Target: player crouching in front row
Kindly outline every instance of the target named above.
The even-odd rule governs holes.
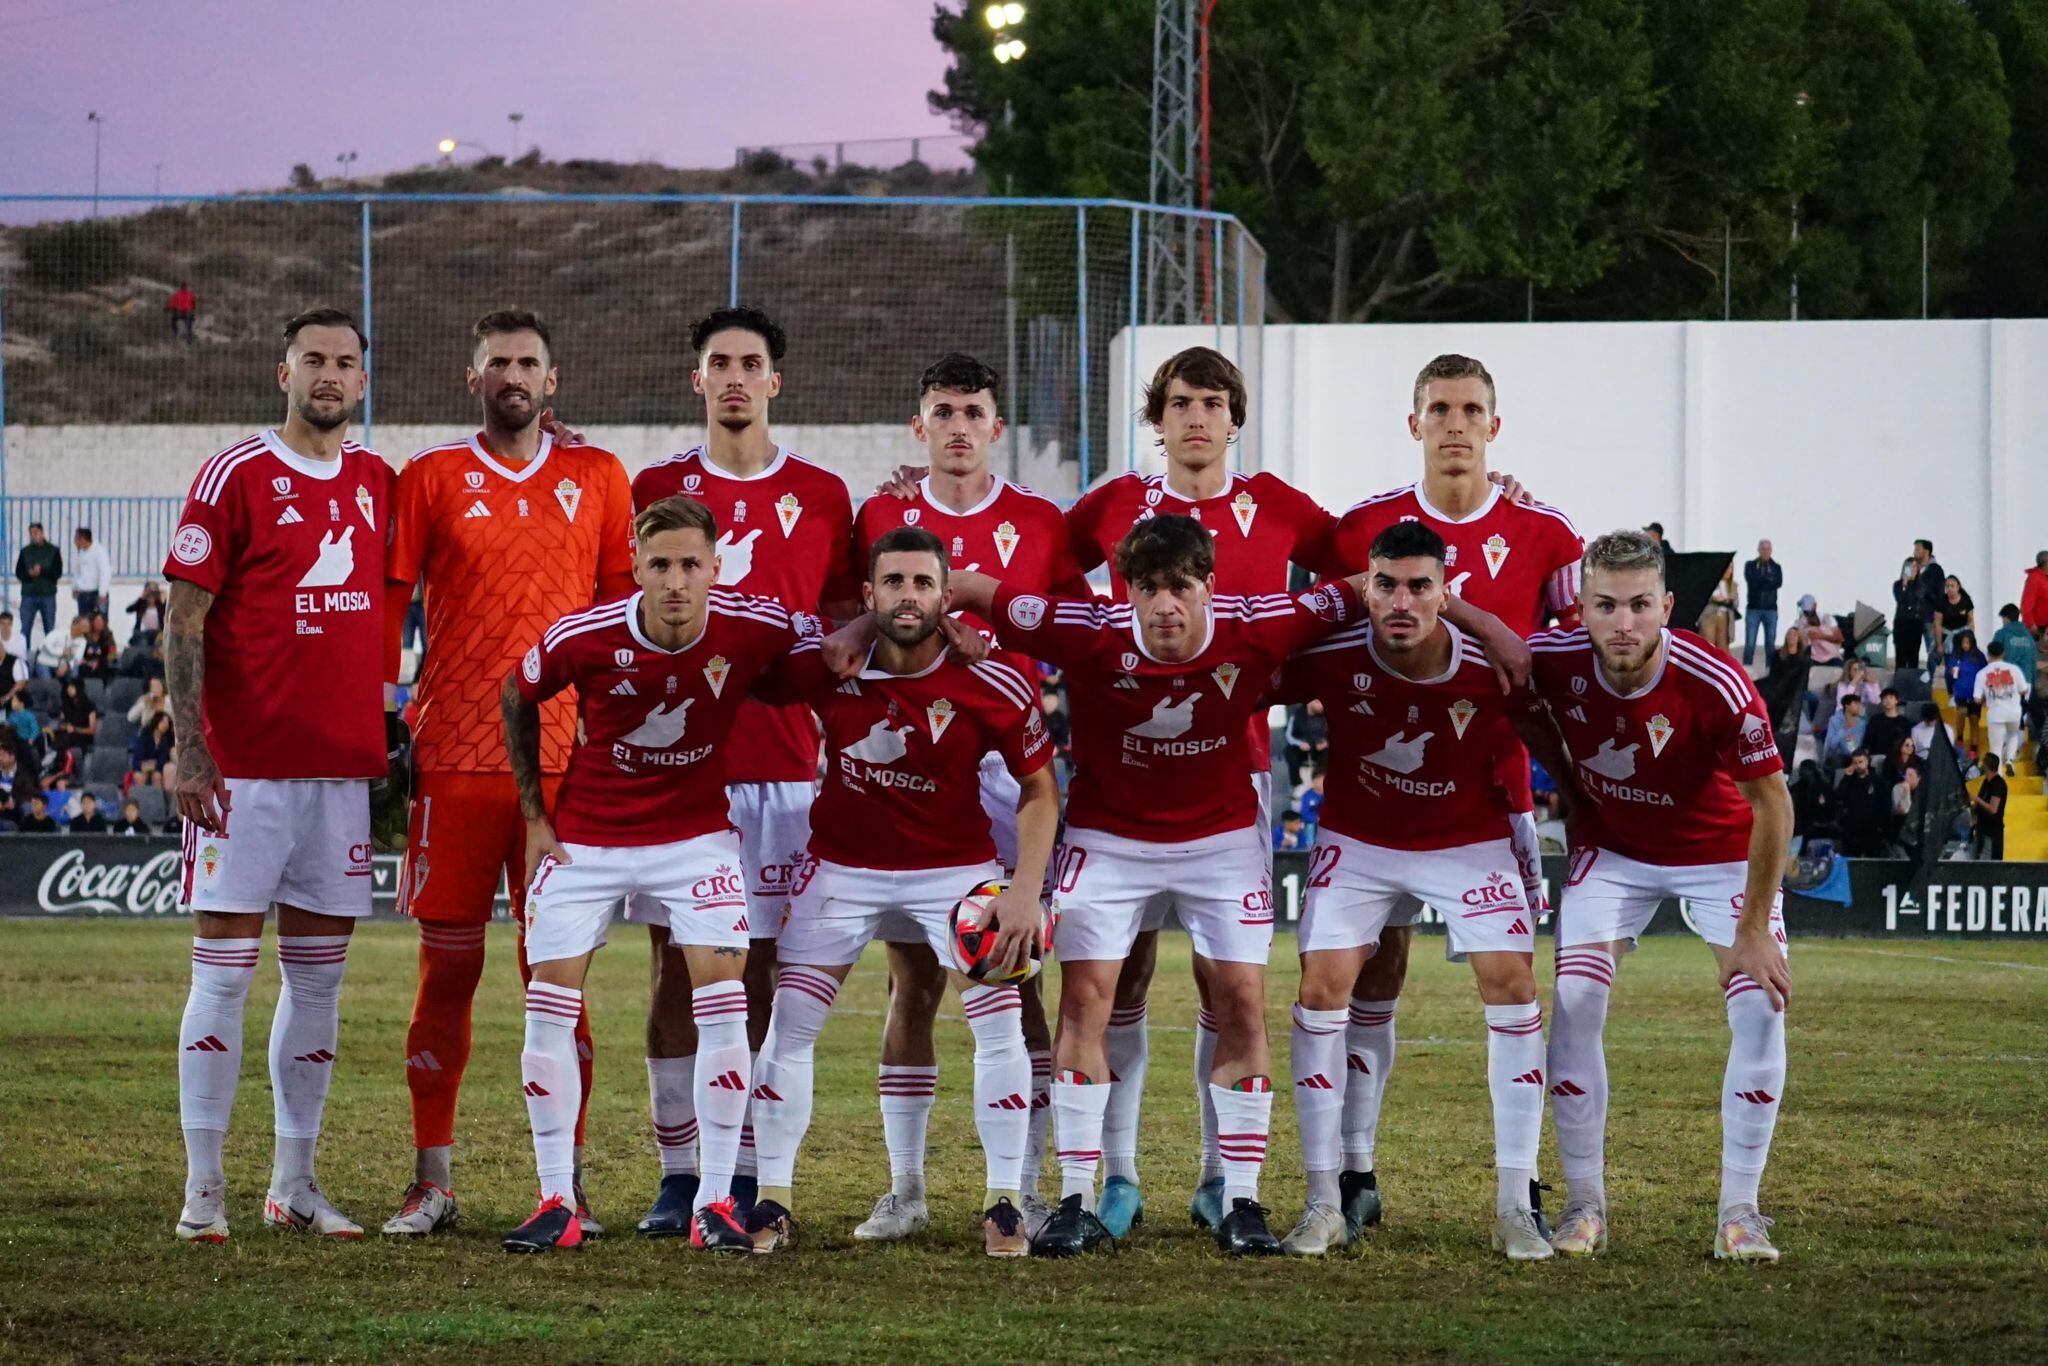
[[[1002,879],[987,813],[979,800],[982,756],[996,753],[1019,783],[1016,876],[982,917],[998,931],[988,964],[998,978],[1026,965],[1043,936],[1040,896],[1059,823],[1059,791],[1049,763],[1053,750],[1031,680],[998,659],[966,664],[952,656],[938,628],[951,604],[947,558],[939,538],[922,528],[898,527],[873,541],[864,595],[878,634],[862,670],[842,684],[814,647],[774,685],[778,701],[808,700],[821,720],[828,773],[814,809],[808,856],[794,882],[792,908],[779,940],[780,969],[771,1022],[753,1089],[753,1122],[759,1161],[759,1198],[748,1221],[756,1251],[766,1253],[793,1240],[796,1226],[790,1211],[796,1154],[812,1119],[815,1045],[836,995],[865,947],[893,924],[920,933],[942,962],[956,963],[949,918],[955,904],[976,887]],[[986,1159],[984,1230],[988,1256],[1019,1257],[1029,1250],[1019,1206],[1032,1085],[1017,985],[977,982],[956,969],[949,974],[975,1039],[974,1116]]]
[[[715,519],[701,503],[675,496],[654,503],[635,518],[634,576],[640,591],[623,600],[564,617],[528,652],[501,692],[508,753],[527,829],[527,955],[532,968],[521,1069],[540,1179],[540,1208],[502,1241],[508,1252],[538,1252],[582,1242],[574,1190],[574,1127],[580,1094],[575,1028],[589,965],[619,899],[636,894],[666,908],[672,941],[688,959],[699,1040],[694,1081],[702,1179],[694,1201],[691,1241],[699,1249],[745,1252],[753,1246],[735,1215],[730,1191],[751,1075],[743,975],[749,935],[738,836],[729,826],[723,745],[743,697],[798,646],[803,624],[777,603],[713,587],[718,577]],[[567,688],[576,687],[581,733],[551,814],[544,808],[539,757],[539,705]]]

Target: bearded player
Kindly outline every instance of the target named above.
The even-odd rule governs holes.
[[[1430,361],[1416,377],[1407,428],[1423,453],[1423,477],[1418,483],[1367,499],[1346,512],[1335,533],[1336,557],[1345,572],[1365,569],[1374,539],[1397,522],[1417,520],[1444,539],[1448,593],[1504,622],[1516,634],[1527,637],[1553,619],[1575,625],[1580,537],[1565,514],[1500,487],[1487,468],[1487,448],[1501,433],[1493,379],[1479,361],[1445,354]],[[1344,1093],[1342,1177],[1346,1220],[1353,1231],[1378,1222],[1383,1211],[1375,1166],[1376,1135],[1384,1092],[1394,1063],[1396,1012],[1420,901],[1404,897],[1391,914],[1376,951],[1366,959],[1353,992],[1346,1034],[1348,1083]],[[1526,754],[1510,751],[1504,756],[1500,781],[1507,797],[1525,894],[1532,910],[1546,911]],[[1498,657],[1502,647],[1488,640],[1488,652]]]
[[[1290,1255],[1318,1255],[1356,1240],[1363,1228],[1347,1224],[1339,1166],[1341,1117],[1352,1072],[1344,1055],[1350,991],[1396,903],[1413,897],[1444,909],[1452,948],[1472,964],[1485,1014],[1498,1188],[1492,1245],[1513,1260],[1541,1260],[1554,1254],[1536,1224],[1530,1197],[1542,1122],[1544,1047],[1532,960],[1533,926],[1509,834],[1508,807],[1494,778],[1505,755],[1520,755],[1514,729],[1523,700],[1504,700],[1478,644],[1438,616],[1446,596],[1443,540],[1420,521],[1402,521],[1379,533],[1368,551],[1367,622],[1307,648],[1287,663],[1277,693],[1280,701],[1322,700],[1331,727],[1328,783],[1298,936],[1302,976],[1292,1035],[1294,1090],[1309,1190],[1307,1208],[1282,1245]]]
[[[858,577],[850,556],[851,498],[841,478],[777,444],[769,433],[769,408],[781,388],[786,335],[771,317],[755,307],[718,308],[693,326],[691,384],[706,406],[706,443],[642,469],[632,482],[634,507],[642,509],[677,493],[706,505],[718,521],[719,587],[774,600],[788,610],[845,620],[858,610]],[[732,824],[740,831],[748,897],[748,1029],[751,1048],[758,1050],[766,1033],[774,992],[775,942],[788,908],[790,876],[805,854],[819,755],[816,724],[805,706],[769,706],[751,700],[742,705],[737,724],[747,742],[727,754]],[[638,1228],[649,1237],[688,1233],[698,1174],[692,1082],[699,1050],[690,1012],[694,983],[681,954],[670,951],[668,920],[657,905],[629,900],[627,918],[648,925],[653,960],[646,1046],[650,1100],[661,1174],[656,1200]],[[736,1191],[742,1216],[753,1204],[756,1159],[751,1136],[743,1128]]]
[[[414,455],[398,479],[396,526],[388,563],[387,656],[392,659],[413,583],[424,580],[427,628],[412,759],[416,775],[399,908],[420,922],[419,983],[405,1048],[415,1139],[415,1174],[384,1234],[420,1236],[449,1226],[456,1218],[451,1156],[458,1094],[470,1054],[473,1000],[484,968],[486,931],[501,878],[523,927],[525,828],[503,740],[498,691],[505,675],[535,638],[560,617],[632,591],[629,481],[615,455],[589,444],[557,444],[541,417],[560,380],[547,324],[530,311],[500,310],[481,317],[472,330],[468,384],[482,411],[482,428],[470,437]],[[575,744],[575,712],[564,698],[541,709],[539,766],[544,790],[550,796]],[[587,1020],[580,1020],[577,1046],[587,1092],[590,1052]],[[584,1236],[602,1233],[578,1194]]]
[[[988,910],[997,932],[993,966],[1021,967],[1042,930],[1041,892],[1059,824],[1059,788],[1049,765],[1052,747],[1031,678],[995,658],[969,664],[954,657],[939,629],[949,603],[947,554],[937,534],[919,526],[897,526],[874,539],[865,595],[878,635],[857,676],[843,684],[818,661],[805,690],[823,725],[828,764],[806,860],[778,950],[781,967],[771,1030],[760,1060],[753,1100],[760,1166],[760,1199],[748,1224],[758,1252],[769,1252],[793,1238],[792,1191],[797,1153],[812,1116],[815,1046],[831,1005],[865,946],[893,922],[898,944],[914,929],[928,952],[952,960],[949,915],[960,898],[979,885],[1010,878]],[[949,974],[974,1037],[973,1116],[984,1149],[986,1181],[982,1220],[987,1255],[1019,1258],[1029,1250],[1020,1207],[1030,1081],[1017,986],[978,983],[956,969]],[[1011,862],[1001,863],[985,803],[989,753],[997,753],[1010,782]]]
[[[222,450],[199,469],[164,567],[172,591],[165,640],[166,675],[177,732],[177,800],[184,833],[182,900],[194,920],[191,984],[179,1036],[178,1090],[188,1166],[186,1200],[175,1230],[182,1241],[218,1244],[228,1240],[223,1149],[240,1072],[245,1003],[260,955],[264,915],[276,907],[281,985],[269,1043],[276,1148],[263,1222],[330,1237],[359,1238],[363,1230],[330,1202],[314,1178],[314,1158],[337,1049],[339,997],[353,925],[371,913],[369,780],[386,773],[386,735],[381,713],[381,618],[391,473],[383,459],[345,437],[365,390],[365,338],[348,313],[318,308],[287,321],[276,382],[287,398],[285,421]]]
[[[983,573],[1025,591],[1086,598],[1091,592],[1071,553],[1064,514],[1055,503],[996,476],[989,465],[991,448],[1003,437],[998,375],[974,357],[953,353],[940,358],[921,375],[912,435],[926,448],[929,465],[905,498],[870,497],[861,507],[855,523],[855,557],[864,560],[881,538],[900,528],[922,529],[936,537],[951,566]],[[936,1095],[937,1065],[933,1024],[947,987],[948,973],[919,926],[899,919],[882,925],[890,961],[890,994],[877,1084],[892,1184],[853,1235],[860,1241],[890,1241],[914,1234],[928,1223],[924,1162],[928,1118]],[[1025,1150],[1021,1200],[1027,1227],[1035,1229],[1047,1211],[1036,1190],[1049,1109],[1052,1042],[1036,977],[1021,987],[1023,1033],[1031,1060],[1029,1135]],[[1006,875],[1028,880],[1017,866],[1018,783],[999,749],[983,756],[979,795]],[[880,617],[858,618],[843,634],[865,654]],[[1035,662],[1014,655],[1004,661],[1037,689]],[[993,637],[985,622],[967,616],[962,622]]]
[[[1128,586],[1125,604],[1027,594],[977,575],[958,576],[955,601],[993,621],[1004,644],[1059,666],[1068,674],[1076,769],[1055,883],[1061,914],[1056,942],[1063,974],[1051,1102],[1063,1185],[1060,1204],[1032,1241],[1035,1255],[1066,1256],[1089,1250],[1112,1236],[1093,1211],[1109,1087],[1105,1035],[1119,975],[1152,897],[1168,895],[1207,966],[1219,1041],[1209,1088],[1217,1112],[1228,1203],[1216,1235],[1230,1256],[1278,1253],[1257,1196],[1273,1101],[1262,998],[1273,923],[1268,861],[1256,836],[1257,798],[1248,781],[1247,722],[1261,704],[1265,682],[1285,655],[1359,615],[1356,584],[1339,581],[1298,597],[1215,598],[1213,536],[1189,516],[1148,518],[1125,535],[1118,548],[1118,572]]]
[[[676,497],[652,504],[634,522],[635,595],[565,617],[542,635],[501,686],[505,735],[526,834],[529,982],[521,1070],[541,1187],[539,1208],[501,1241],[507,1251],[530,1253],[577,1246],[585,1235],[574,1191],[573,1130],[580,1088],[573,1026],[583,1015],[583,982],[619,899],[633,896],[667,915],[670,950],[688,963],[694,987],[692,1009],[700,1045],[693,1080],[703,1162],[690,1231],[693,1246],[716,1251],[751,1251],[729,1195],[751,1073],[742,982],[749,933],[739,837],[729,824],[723,761],[747,689],[794,650],[802,627],[778,603],[717,589],[716,521],[702,504]],[[574,687],[581,740],[551,809],[541,782],[540,705]]]
[[[1793,808],[1768,713],[1747,673],[1729,655],[1689,631],[1672,629],[1662,553],[1646,533],[1621,531],[1595,538],[1584,557],[1581,628],[1535,636],[1532,681],[1571,757],[1567,772],[1579,797],[1571,817],[1572,863],[1557,921],[1557,970],[1549,1064],[1553,1118],[1569,1191],[1552,1243],[1560,1254],[1593,1255],[1608,1245],[1603,1151],[1608,1089],[1602,1034],[1616,969],[1666,897],[1685,900],[1694,928],[1714,951],[1731,1036],[1721,1095],[1723,1136],[1715,1257],[1769,1262],[1779,1259],[1757,1199],[1786,1081],[1785,1014],[1792,987],[1781,910],[1781,878],[1793,829]]]

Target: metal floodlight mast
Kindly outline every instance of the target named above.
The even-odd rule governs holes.
[[[1198,154],[1202,144],[1201,109],[1198,96],[1204,29],[1213,0],[1156,0],[1148,203],[1183,210],[1197,207],[1206,169],[1198,179]],[[1198,289],[1198,275],[1203,243],[1202,223],[1180,215],[1148,214],[1145,256],[1145,318],[1152,323],[1198,321],[1205,292]]]

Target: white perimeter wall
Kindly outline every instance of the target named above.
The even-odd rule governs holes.
[[[1857,597],[1890,612],[1889,586],[1914,537],[1927,537],[1977,600],[1982,625],[2019,592],[2022,572],[2048,543],[2048,321],[1719,323],[1267,326],[1256,417],[1262,464],[1305,488],[1333,510],[1420,476],[1419,449],[1405,431],[1413,374],[1436,353],[1458,352],[1482,358],[1497,379],[1502,430],[1490,459],[1572,516],[1584,534],[1660,520],[1678,550],[1733,550],[1746,560],[1766,537],[1787,569],[1781,617],[1808,591],[1828,610],[1846,611]],[[1140,328],[1136,366],[1141,384],[1158,361],[1184,346],[1216,342],[1212,327]],[[1112,412],[1129,412],[1127,333],[1112,344]],[[1109,469],[1126,468],[1131,423],[1112,423]],[[1160,457],[1139,427],[1140,465],[1156,469]]]

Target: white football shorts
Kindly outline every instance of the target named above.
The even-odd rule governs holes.
[[[368,781],[362,780],[226,778],[230,804],[224,833],[210,834],[189,821],[183,828],[182,901],[192,911],[231,914],[267,912],[274,903],[320,914],[360,918],[372,913],[372,881]]]

